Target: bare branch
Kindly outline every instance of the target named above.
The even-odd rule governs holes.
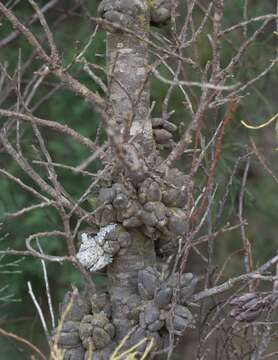
[[[10,332],[5,331],[5,330],[0,328],[0,334],[3,336],[5,336],[16,340],[20,342],[25,344],[26,345],[36,353],[40,356],[41,359],[46,360],[48,360],[47,359],[38,348],[26,339],[19,336]]]
[[[11,32],[10,34],[0,41],[0,48],[6,47],[8,45],[13,41],[20,35],[20,31],[14,30],[16,31]],[[43,6],[40,10],[43,13],[45,13],[52,8],[57,4],[59,0],[51,0]],[[38,14],[36,13],[31,16],[30,19],[27,20],[26,25],[29,26],[33,24],[38,18]]]
[[[199,301],[209,297],[226,291],[230,289],[236,285],[237,284],[241,282],[247,281],[251,279],[256,279],[256,276],[263,274],[263,273],[278,262],[278,255],[277,255],[268,261],[263,265],[256,270],[252,272],[235,277],[230,279],[224,283],[215,287],[205,290],[202,291],[198,293],[193,296],[192,301]]]
[[[50,335],[47,327],[45,318],[43,314],[43,312],[33,292],[32,286],[30,282],[28,280],[27,285],[28,287],[28,291],[35,306],[39,315],[41,323],[47,339],[49,342],[50,338]]]
[[[81,135],[81,134],[70,128],[66,125],[63,125],[57,122],[38,118],[30,114],[30,115],[19,113],[12,111],[4,110],[0,109],[0,116],[8,118],[16,118],[19,120],[27,122],[34,123],[40,126],[47,127],[54,129],[54,130],[59,132],[70,136],[76,140],[79,143],[86,146],[92,150],[97,150],[98,148],[91,140]]]

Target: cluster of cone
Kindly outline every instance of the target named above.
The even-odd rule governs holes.
[[[144,338],[154,339],[155,349],[166,349],[169,345],[169,333],[180,337],[186,328],[194,326],[194,317],[186,305],[194,291],[197,280],[191,273],[181,274],[174,274],[164,281],[156,268],[148,267],[138,273],[138,293],[126,300],[126,311],[136,330],[133,332],[125,345],[127,347],[132,346]],[[112,308],[108,293],[103,292],[88,296],[80,294],[75,287],[74,290],[67,293],[60,307],[60,316],[64,318],[61,328],[58,327],[53,335],[53,341],[60,348],[65,350],[64,360],[73,359],[77,360],[90,359],[90,354],[94,355],[94,359],[104,359],[105,355],[101,350],[105,349],[108,355],[116,345],[114,341],[115,328],[111,320]],[[140,351],[144,352],[144,345]]]
[[[98,12],[99,16],[111,23],[125,28],[130,27],[134,24],[134,19],[142,14],[143,10],[142,6],[145,3],[133,0],[103,0],[100,4],[98,8]],[[170,0],[152,0],[148,3],[150,10],[150,20],[151,24],[155,26],[159,26],[165,24],[170,19],[171,15],[172,1]],[[113,32],[117,30],[117,28],[109,25],[110,24],[102,24],[106,29],[108,31]]]
[[[139,184],[137,188],[129,184],[125,186],[120,183],[115,183],[110,188],[101,188],[96,204],[95,218],[97,225],[101,228],[110,224],[121,224],[125,229],[134,228],[139,228],[146,236],[155,239],[172,241],[174,245],[177,238],[185,233],[187,228],[187,220],[188,216],[186,207],[188,195],[192,188],[188,176],[183,174],[178,169],[174,168],[169,170],[163,179],[155,180],[149,177]]]
[[[268,296],[262,297],[261,295],[251,292],[234,298],[230,301],[230,305],[234,306],[230,314],[234,318],[238,321],[242,321],[251,322],[257,320],[260,315],[265,311],[270,309],[273,302],[272,296]]]

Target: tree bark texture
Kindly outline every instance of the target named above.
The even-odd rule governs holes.
[[[96,204],[95,221],[100,230],[93,238],[90,234],[83,234],[83,241],[77,257],[82,264],[89,269],[95,271],[106,266],[107,288],[94,294],[80,295],[77,289],[67,294],[61,306],[61,315],[67,312],[61,332],[56,331],[57,344],[66,350],[64,358],[73,360],[82,359],[107,360],[125,336],[129,336],[120,350],[124,351],[146,339],[136,350],[137,355],[143,354],[149,343],[151,351],[147,356],[152,357],[159,350],[166,351],[185,330],[193,324],[193,317],[186,304],[193,292],[196,282],[192,274],[164,273],[157,265],[157,251],[165,246],[175,247],[178,239],[186,230],[186,209],[188,186],[187,176],[182,174],[178,169],[165,169],[159,168],[161,160],[156,148],[158,134],[163,130],[163,134],[177,130],[170,122],[150,118],[150,96],[147,40],[149,39],[150,23],[163,23],[170,17],[170,1],[120,0],[105,0],[100,3],[99,12],[104,21],[107,37],[108,106],[109,121],[108,134],[111,141],[110,161],[114,163],[113,171],[109,180],[111,185],[100,190]],[[71,309],[66,310],[71,302]],[[160,129],[164,123],[165,129]]]

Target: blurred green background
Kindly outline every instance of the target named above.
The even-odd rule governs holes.
[[[239,123],[243,119],[250,123],[259,124],[277,113],[278,94],[277,89],[277,65],[273,71],[249,89],[227,131],[222,156],[217,169],[217,181],[219,188],[217,193],[215,214],[237,160],[246,154],[250,143],[248,138],[252,136],[274,172],[278,170],[274,124],[259,131],[248,130]],[[0,326],[21,336],[25,337],[45,351],[47,347],[38,316],[27,290],[27,281],[31,281],[35,293],[49,321],[41,264],[39,260],[26,258],[17,263],[11,257],[0,258]],[[277,252],[277,225],[278,202],[276,197],[277,186],[254,157],[252,157],[245,198],[244,217],[248,220],[247,234],[252,244],[255,264],[260,264]],[[13,212],[31,204],[34,199],[5,177],[0,175],[0,196],[1,248],[24,249],[24,239],[31,233],[60,228],[59,219],[54,210],[46,209],[33,211],[17,219],[8,219],[4,214]],[[80,8],[72,9],[77,2],[69,0],[61,2],[46,14],[47,19],[53,32],[65,65],[69,64],[76,52],[86,44],[92,32],[94,25]],[[54,119],[66,124],[90,138],[94,140],[98,132],[100,145],[105,141],[105,135],[98,118],[86,102],[63,89],[58,89],[55,94],[36,109],[35,114],[43,118]],[[274,22],[272,22],[250,48],[244,61],[234,70],[235,81],[246,81],[264,69],[275,56]],[[46,128],[41,130],[47,141],[48,147],[56,162],[75,166],[82,163],[90,154],[89,150]],[[70,283],[82,286],[79,274],[69,265],[47,264],[55,311]],[[31,55],[31,48],[21,36],[8,46],[0,50],[0,61],[10,75],[14,75],[18,62],[20,50],[23,63]],[[224,212],[218,222],[218,227],[228,222],[237,223],[238,196],[245,163],[240,162],[232,178],[230,190]],[[216,240],[216,262],[221,267],[228,255],[242,247],[239,230]],[[58,169],[58,175],[66,189],[74,198],[78,198],[90,183],[90,178],[74,174],[68,170]],[[10,339],[0,337],[1,350],[0,359],[30,359],[30,355],[24,346]],[[105,68],[105,34],[101,30],[96,36],[87,54],[87,60]],[[224,28],[242,20],[244,0],[231,0],[226,2]],[[30,125],[22,125],[22,149],[29,160],[40,160]],[[189,116],[182,104],[183,99],[179,91],[174,91],[169,108],[176,110],[172,120],[181,127],[186,127]],[[275,0],[263,1],[255,0],[249,3],[248,17],[261,15],[275,12]],[[32,186],[32,182],[0,147],[0,166]],[[225,107],[217,113],[208,114],[202,134],[204,141],[208,140],[225,112]],[[152,78],[152,100],[156,102],[155,115],[159,115],[167,86]],[[199,39],[197,44],[201,55],[200,62],[203,66],[211,58],[211,53],[207,33],[210,29],[209,25]],[[33,105],[58,84],[56,79],[49,76],[32,101]],[[80,66],[75,65],[71,70],[80,80],[94,90],[102,93],[101,89],[93,83],[87,74],[82,71]],[[52,239],[42,246],[50,254],[63,254],[66,250],[63,242]],[[33,12],[27,1],[20,1],[14,11],[21,20],[27,19]],[[240,254],[234,257],[226,270],[226,276],[244,271]],[[224,43],[221,49],[222,65],[226,65],[234,51],[230,43]],[[22,89],[40,65],[39,60],[35,60],[23,75]],[[13,29],[5,19],[1,17],[0,38],[7,36]],[[236,49],[243,43],[242,32],[237,32],[229,38]],[[9,108],[17,99],[12,91],[2,104],[1,108]],[[43,36],[40,25],[36,22],[30,28],[39,39]],[[95,16],[97,3],[87,0],[86,6],[91,15]],[[87,169],[94,172],[101,168],[101,163],[96,161]],[[182,22],[184,14],[184,5],[181,0],[178,22]],[[158,31],[166,36],[170,36],[169,27],[153,31]],[[258,24],[251,24],[247,29],[249,36]],[[187,163],[185,158],[179,165],[183,169],[187,169]],[[202,184],[203,176],[197,178],[197,189]],[[104,71],[97,70],[98,75],[105,81]],[[43,174],[42,168],[38,165],[34,165],[36,170]],[[201,19],[202,11],[196,11],[196,17]],[[46,1],[36,1],[41,7]],[[200,262],[198,258],[193,257],[192,262]],[[56,22],[64,16],[63,21]]]

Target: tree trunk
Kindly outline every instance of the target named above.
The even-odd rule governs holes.
[[[175,246],[176,239],[186,231],[186,210],[187,178],[176,169],[162,170],[159,166],[161,159],[156,149],[153,132],[159,133],[162,119],[156,119],[154,124],[150,117],[150,99],[148,56],[148,44],[151,16],[153,21],[159,21],[161,8],[152,6],[147,1],[141,0],[128,1],[122,0],[113,2],[105,0],[101,3],[99,10],[107,30],[108,103],[109,125],[107,131],[111,141],[110,161],[113,165],[113,171],[109,179],[111,186],[101,189],[96,204],[95,220],[100,230],[94,238],[87,234],[82,234],[82,243],[77,257],[83,265],[93,271],[98,270],[107,265],[107,291],[90,295],[90,303],[80,314],[80,304],[87,304],[86,299],[77,293],[66,296],[60,312],[65,312],[70,296],[74,296],[72,308],[66,318],[66,322],[60,338],[71,339],[68,334],[77,333],[77,344],[75,349],[68,347],[65,359],[107,359],[124,338],[128,336],[121,348],[124,351],[136,345],[135,353],[142,354],[150,346],[151,351],[167,349],[171,341],[173,346],[175,337],[182,335],[184,329],[192,323],[192,315],[185,305],[195,286],[195,280],[191,274],[174,274],[166,276],[157,269],[155,242],[157,248],[166,241],[170,242],[170,248]],[[167,121],[166,127],[170,131],[176,127]],[[75,320],[79,324],[71,332],[72,324]],[[74,306],[79,310],[77,316],[74,312]],[[165,11],[162,11],[162,19],[165,20]],[[161,6],[167,2],[157,1]],[[167,130],[163,129],[162,133],[167,135]]]
[[[121,30],[113,32],[107,32],[107,61],[109,80],[111,111],[113,118],[113,124],[120,130],[122,144],[127,144],[130,140],[130,145],[147,158],[154,150],[151,121],[149,115],[149,97],[150,93],[148,77],[148,46],[146,42],[140,41],[133,35]],[[113,262],[108,268],[108,287],[111,297],[113,312],[113,321],[116,327],[116,339],[119,340],[131,330],[132,323],[128,318],[128,314],[123,304],[137,292],[138,272],[148,265],[153,266],[155,262],[154,243],[140,231],[134,229],[131,233],[131,244],[124,254],[116,256]],[[149,37],[150,21],[149,9],[144,0],[139,0],[137,4],[136,11],[134,11],[135,5],[133,5],[133,22],[130,28],[147,41]],[[126,147],[128,152],[130,147]]]

